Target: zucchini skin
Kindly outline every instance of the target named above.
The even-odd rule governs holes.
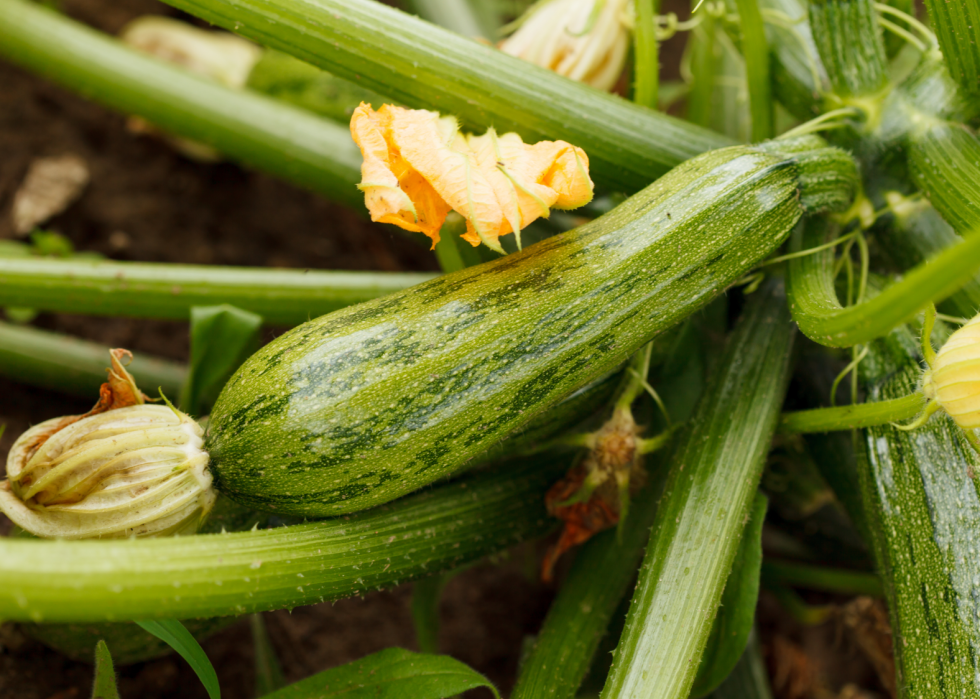
[[[871,531],[876,560],[885,586],[893,631],[899,697],[914,699],[980,698],[980,569],[978,565],[978,533],[980,529],[980,500],[973,474],[980,471],[980,461],[951,418],[939,412],[923,427],[912,432],[901,432],[888,425],[866,429],[859,468],[863,505]],[[921,371],[915,339],[903,327],[873,344],[865,365],[869,401],[884,400],[903,396],[916,389]]]
[[[798,159],[741,145],[707,153],[684,163],[600,219],[503,258],[447,275],[383,298],[323,316],[291,330],[253,355],[228,382],[214,407],[206,438],[216,489],[252,508],[317,517],[348,513],[381,504],[458,471],[580,387],[620,365],[638,348],[711,300],[780,245],[803,212]]]

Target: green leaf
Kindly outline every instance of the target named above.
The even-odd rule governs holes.
[[[691,692],[692,697],[704,696],[717,688],[733,670],[744,652],[753,626],[759,590],[762,555],[762,529],[768,502],[764,495],[756,493],[749,521],[746,525],[735,561],[728,578],[722,597],[721,604],[714,622]]]
[[[255,678],[256,684],[255,697],[261,697],[282,688],[285,684],[283,672],[274,648],[271,643],[262,615],[257,613],[250,615],[250,624],[252,633],[255,656]]]
[[[95,649],[95,674],[93,686],[92,699],[119,699],[112,658],[107,645],[104,640],[99,640]]]
[[[744,652],[742,656],[731,673],[712,695],[713,699],[772,699],[772,692],[769,685],[768,674],[761,655],[758,638],[758,632],[753,628]]]
[[[134,622],[149,633],[164,641],[185,659],[198,676],[208,693],[210,699],[220,699],[220,689],[216,673],[207,656],[197,641],[179,621],[171,619],[163,620],[138,620]]]
[[[191,355],[190,370],[179,401],[183,410],[194,415],[206,414],[227,380],[243,361],[258,349],[258,335],[262,322],[261,316],[226,304],[217,306],[195,307],[191,308]]]
[[[334,697],[349,699],[443,699],[474,688],[486,687],[499,699],[500,695],[487,679],[464,664],[448,656],[421,654],[398,648],[390,648],[353,662],[315,675],[267,696],[263,699],[330,699]]]

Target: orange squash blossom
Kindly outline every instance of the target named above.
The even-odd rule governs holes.
[[[440,239],[439,231],[451,209],[459,213],[467,221],[467,231],[462,237],[474,246],[482,243],[502,254],[499,237],[514,232],[520,245],[519,231],[539,217],[548,217],[551,208],[572,209],[590,202],[594,188],[588,173],[588,158],[584,150],[562,141],[545,141],[526,145],[517,133],[498,134],[491,128],[482,137],[461,133],[454,117],[443,117],[435,112],[384,105],[377,111],[363,102],[352,115],[351,132],[363,155],[361,190],[372,219],[426,234],[436,244]]]

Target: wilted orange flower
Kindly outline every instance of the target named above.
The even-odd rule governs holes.
[[[392,223],[408,230],[422,232],[433,240],[433,248],[440,239],[439,231],[450,209],[467,219],[467,231],[462,237],[476,247],[480,242],[501,253],[499,237],[514,231],[520,244],[519,231],[538,217],[548,217],[551,208],[570,209],[584,205],[592,199],[593,186],[588,173],[588,158],[583,150],[562,141],[543,141],[529,146],[515,133],[499,135],[491,128],[482,137],[460,133],[456,119],[433,112],[385,105],[375,112],[369,104],[362,103],[352,115],[351,132],[363,155],[361,188],[373,221]]]

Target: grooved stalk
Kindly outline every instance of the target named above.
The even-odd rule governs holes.
[[[944,56],[951,73],[965,91],[974,94],[980,93],[980,2],[976,0],[925,0],[926,6]]]
[[[362,83],[409,106],[433,109],[460,117],[463,122],[480,131],[492,125],[500,132],[517,131],[527,140],[562,139],[586,150],[593,179],[615,188],[636,191],[680,163],[704,151],[732,144],[726,137],[608,95],[371,0],[167,0],[169,4],[259,42],[281,50],[345,78]]]
[[[602,697],[621,699],[686,699],[691,688],[761,475],[788,381],[793,332],[780,283],[772,282],[753,295],[737,328],[730,337],[724,354],[671,461],[671,467],[628,617]]]
[[[810,21],[815,42],[835,95],[842,97],[858,97],[875,93],[887,84],[885,52],[881,33],[872,0],[812,0],[809,5]]]
[[[980,235],[968,235],[962,243],[946,250],[931,260],[909,271],[902,280],[888,287],[874,298],[846,308],[841,306],[833,282],[834,251],[829,249],[792,259],[789,263],[788,295],[793,317],[802,332],[815,342],[832,347],[848,347],[866,342],[880,336],[914,316],[926,304],[944,299],[973,277],[980,265]],[[825,242],[837,230],[823,219],[811,218],[795,232],[791,240],[794,251],[813,248]]]
[[[385,295],[431,279],[437,275],[424,273],[346,272],[286,270],[260,268],[115,262],[96,262],[32,258],[0,259],[0,305],[18,305],[48,311],[148,318],[187,319],[193,306],[227,303],[260,315],[269,324],[296,325],[328,312]]]
[[[980,226],[980,140],[964,126],[945,122],[935,121],[912,137],[910,147],[910,168],[914,182],[926,195],[945,220],[961,235],[967,235],[970,230]]]
[[[109,347],[68,336],[23,326],[0,323],[0,374],[17,381],[80,396],[94,400],[99,394],[99,388],[106,380],[106,369],[109,363]],[[169,396],[178,396],[188,371],[184,365],[164,359],[148,357],[139,352],[128,367],[140,384],[152,393],[159,387]]]
[[[451,484],[349,517],[253,532],[152,539],[72,541],[0,539],[0,619],[15,621],[85,622],[236,615],[339,599],[459,566],[519,542],[543,534],[553,526],[542,505],[545,491],[568,465],[563,460],[537,456],[512,467]]]

